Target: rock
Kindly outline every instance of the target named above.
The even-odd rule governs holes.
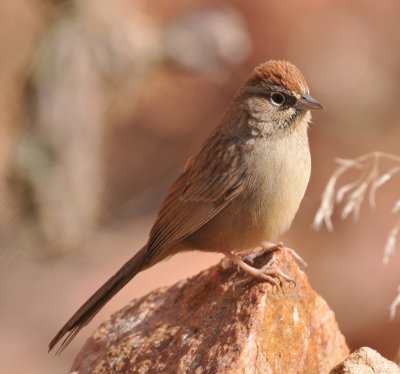
[[[76,358],[71,370],[79,374],[96,373],[213,373],[327,373],[335,365],[348,356],[349,351],[344,338],[339,330],[333,313],[325,302],[311,287],[306,276],[288,252],[277,251],[273,255],[284,272],[296,280],[296,285],[285,281],[280,288],[253,278],[238,269],[225,259],[221,263],[170,287],[156,290],[141,298],[133,301],[102,324],[88,340]],[[272,255],[264,252],[245,257],[253,266],[260,267],[268,261]]]
[[[362,347],[354,352],[342,362],[333,368],[330,372],[330,374],[377,374],[375,373],[384,374],[400,374],[400,368],[395,363],[388,360],[381,356],[379,353],[372,349],[367,347]]]

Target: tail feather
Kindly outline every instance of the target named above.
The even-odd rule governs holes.
[[[147,246],[144,246],[138,253],[129,260],[102,286],[82,305],[79,309],[65,324],[49,344],[49,353],[59,341],[64,338],[64,339],[57,351],[57,354],[61,353],[69,344],[81,329],[90,322],[93,318],[116,293],[121,289],[138,273],[145,268],[144,267],[147,253]]]

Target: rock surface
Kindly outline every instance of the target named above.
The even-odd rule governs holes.
[[[101,374],[110,373],[268,373],[328,373],[331,368],[348,356],[349,351],[344,338],[339,330],[333,313],[325,302],[311,287],[305,275],[288,252],[277,251],[273,255],[282,270],[296,280],[296,285],[285,282],[280,288],[250,277],[225,259],[218,264],[189,279],[181,281],[170,287],[156,290],[141,298],[133,301],[102,324],[84,346],[72,366],[72,371],[80,374],[93,373]],[[246,261],[257,267],[265,265],[272,255],[260,251],[256,256],[249,256]]]
[[[400,368],[395,363],[388,360],[381,356],[379,353],[372,349],[367,347],[362,347],[354,352],[346,359],[331,370],[329,374],[400,374]]]

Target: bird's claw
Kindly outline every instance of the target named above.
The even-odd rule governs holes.
[[[272,267],[273,265],[277,263],[277,260],[273,258],[268,261],[268,263],[259,269],[249,265],[243,261],[240,257],[230,252],[226,252],[225,254],[230,260],[241,268],[247,273],[259,279],[266,281],[274,286],[278,286],[282,285],[282,279],[295,285],[297,284],[293,279],[278,268]]]
[[[286,251],[288,252],[294,257],[298,264],[300,264],[303,269],[306,270],[308,266],[307,262],[293,249],[288,247],[285,247],[282,242],[274,243],[266,242],[261,243],[261,247],[269,253],[277,251]]]

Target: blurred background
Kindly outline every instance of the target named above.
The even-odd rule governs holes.
[[[144,244],[158,208],[169,186],[208,133],[217,123],[236,90],[258,64],[272,58],[291,60],[304,73],[313,94],[326,108],[314,115],[310,133],[313,167],[310,185],[291,230],[281,239],[307,259],[310,282],[334,310],[340,327],[352,349],[367,345],[393,360],[400,344],[400,315],[389,321],[389,306],[395,297],[400,279],[398,252],[385,267],[381,262],[386,238],[397,219],[390,211],[399,194],[399,180],[389,183],[379,191],[376,209],[363,207],[359,221],[341,221],[334,215],[334,232],[312,230],[311,225],[325,185],[335,166],[334,157],[351,158],[376,150],[399,154],[400,124],[400,3],[395,0],[365,0],[341,1],[328,4],[315,0],[273,2],[262,0],[245,1],[119,0],[52,1],[48,0],[15,0],[0,2],[0,318],[0,359],[3,371],[9,373],[66,373],[82,344],[101,321],[133,298],[191,275],[217,262],[221,256],[195,253],[179,255],[141,274],[111,301],[88,327],[84,329],[60,357],[47,354],[47,344],[61,326],[92,292]]]

